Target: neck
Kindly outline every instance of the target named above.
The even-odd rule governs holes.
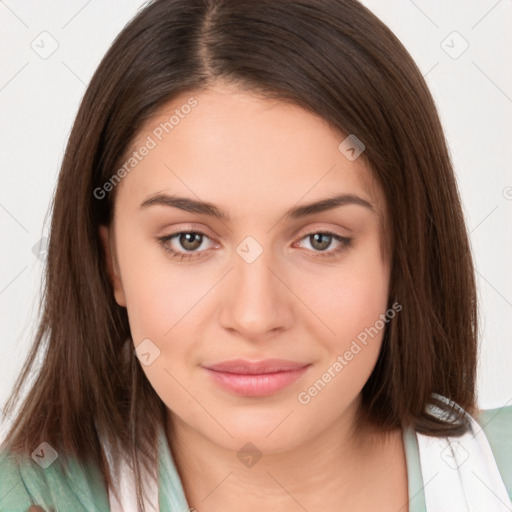
[[[363,425],[356,423],[359,401],[350,406],[344,415],[317,436],[308,438],[304,443],[284,451],[269,451],[261,454],[259,461],[250,456],[240,459],[239,450],[216,444],[196,430],[192,429],[178,417],[170,412],[167,424],[167,436],[189,505],[201,512],[241,509],[247,511],[272,510],[278,512],[296,511],[301,509],[316,510],[320,502],[324,511],[356,510],[366,504],[368,483],[382,480],[383,474],[388,474],[384,461],[396,460],[397,450],[405,460],[400,429],[385,433],[367,424]],[[240,441],[241,448],[247,441]]]

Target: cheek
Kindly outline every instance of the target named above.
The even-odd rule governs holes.
[[[310,325],[315,339],[322,343],[325,357],[320,362],[314,377],[329,383],[328,387],[352,395],[357,394],[368,378],[377,360],[386,326],[389,321],[384,321],[388,303],[389,283],[389,267],[381,259],[377,240],[370,240],[366,245],[351,253],[337,266],[333,266],[322,275],[309,276],[302,281],[301,292],[314,312],[313,321]]]
[[[206,316],[201,299],[211,288],[212,276],[206,267],[196,267],[191,281],[192,271],[186,271],[175,262],[169,260],[164,250],[158,246],[158,242],[153,242],[125,233],[120,232],[117,239],[118,257],[133,345],[139,356],[143,370],[156,392],[168,404],[177,397],[186,402],[191,398],[182,391],[178,382],[182,382],[182,377],[191,369],[186,366],[193,360],[200,320]],[[150,354],[145,358],[140,354]]]
[[[210,283],[211,276],[194,274],[194,281],[190,279],[191,273],[183,270],[178,263],[172,261],[167,257],[164,249],[159,246],[158,242],[146,240],[140,237],[119,236],[118,244],[119,252],[119,263],[132,336],[135,344],[146,338],[161,340],[172,337],[174,328],[187,314],[204,292],[201,283]]]
[[[138,355],[142,369],[154,390],[169,408],[187,411],[194,411],[194,404],[191,397],[180,384],[188,371],[195,338],[194,327],[189,320],[200,308],[200,304],[193,307],[200,299],[204,292],[191,282],[188,274],[180,270],[178,265],[169,262],[151,246],[119,240],[120,253],[125,256],[119,260],[133,345]],[[190,383],[186,382],[186,389],[191,388]]]
[[[381,315],[385,313],[388,301],[389,287],[389,268],[386,262],[381,261],[378,242],[372,239],[351,252],[347,252],[346,257],[341,259],[340,263],[325,268],[320,272],[313,274],[304,273],[297,279],[301,284],[299,293],[304,297],[317,320],[320,319],[325,326],[324,331],[334,347],[342,348],[350,340],[366,329],[374,325]]]

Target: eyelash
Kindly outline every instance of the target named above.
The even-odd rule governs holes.
[[[307,238],[315,234],[319,234],[332,236],[336,240],[341,244],[336,249],[328,251],[316,251],[315,257],[331,258],[336,256],[345,249],[351,246],[354,238],[343,237],[331,231],[325,230],[327,231],[317,231],[311,232],[302,237],[300,240]],[[159,237],[158,240],[164,249],[171,254],[171,257],[176,258],[181,257],[182,261],[185,257],[189,261],[197,257],[201,257],[199,252],[183,252],[172,249],[165,245],[170,240],[182,234],[197,234],[209,238],[206,234],[200,231],[180,231],[170,235]]]

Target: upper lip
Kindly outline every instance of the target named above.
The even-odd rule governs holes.
[[[268,359],[260,361],[251,361],[240,359],[235,359],[214,364],[204,365],[203,366],[208,369],[220,372],[243,374],[254,374],[252,375],[271,373],[282,371],[290,371],[300,369],[310,364],[281,359]]]

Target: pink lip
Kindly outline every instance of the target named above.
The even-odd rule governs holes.
[[[304,374],[310,364],[276,359],[270,359],[258,362],[253,362],[240,359],[204,366],[216,383],[226,390],[245,396],[266,396],[277,392],[296,381]]]

